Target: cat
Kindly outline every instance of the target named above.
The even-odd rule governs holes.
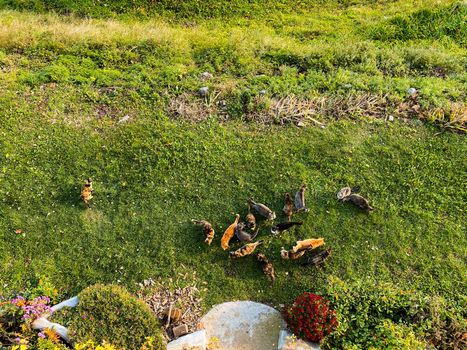
[[[234,222],[227,228],[223,235],[221,239],[221,247],[225,250],[229,248],[229,242],[231,238],[232,238],[234,234],[240,218],[240,214],[236,214],[236,218]]]

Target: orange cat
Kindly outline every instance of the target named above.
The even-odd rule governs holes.
[[[85,204],[89,207],[90,207],[90,201],[93,197],[92,179],[90,178],[88,178],[81,192],[81,198]]]
[[[232,238],[234,234],[238,223],[240,218],[240,214],[236,214],[236,218],[234,222],[228,227],[224,233],[224,234],[221,239],[221,247],[225,250],[229,248],[229,242],[231,238]]]
[[[308,249],[313,249],[320,246],[325,244],[323,237],[318,239],[308,239],[301,241],[297,241],[295,246],[294,246],[292,250],[296,253],[296,252]]]

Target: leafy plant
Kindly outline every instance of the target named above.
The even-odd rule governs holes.
[[[465,322],[461,321],[460,311],[463,307],[452,302],[448,307],[445,301],[438,298],[428,297],[419,292],[397,288],[391,284],[376,284],[368,282],[356,282],[348,283],[334,277],[329,277],[326,295],[329,299],[330,305],[336,309],[339,326],[336,331],[326,339],[324,348],[354,349],[355,347],[369,349],[406,349],[406,350],[431,348],[433,343],[438,349],[461,348],[465,343],[461,336],[465,330]]]

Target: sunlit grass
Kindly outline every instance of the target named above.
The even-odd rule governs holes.
[[[0,295],[25,289],[42,275],[51,280],[63,297],[71,296],[94,282],[121,283],[133,291],[137,283],[150,276],[164,283],[188,269],[196,271],[209,288],[202,307],[233,299],[251,299],[278,305],[290,301],[302,290],[327,293],[329,275],[351,283],[387,283],[396,290],[414,290],[425,298],[438,298],[461,320],[461,304],[465,291],[465,186],[460,186],[465,169],[466,137],[450,131],[466,131],[466,51],[459,32],[435,33],[419,39],[415,27],[403,37],[391,30],[396,15],[406,20],[414,13],[421,22],[446,10],[453,1],[399,1],[355,1],[284,12],[270,11],[262,15],[205,18],[203,13],[190,20],[183,16],[98,13],[96,18],[40,13],[0,10],[0,288]],[[246,213],[246,198],[254,197],[281,213],[284,191],[294,192],[304,181],[310,187],[307,196],[310,214],[298,216],[304,226],[273,239],[265,229],[260,235],[266,242],[262,249],[274,264],[279,278],[272,289],[254,259],[229,260],[219,246],[220,237],[236,212]],[[324,269],[304,268],[279,258],[280,247],[291,247],[297,239],[323,237],[334,252]],[[335,192],[345,185],[358,186],[376,209],[370,216],[336,200]],[[201,232],[189,220],[202,218],[213,222],[217,235],[211,247],[205,246]],[[91,210],[85,209],[78,197],[85,178],[93,177],[96,191]],[[438,20],[456,29],[460,12]],[[407,96],[407,88],[416,87],[420,94],[414,101]],[[201,98],[198,93],[201,86],[209,86],[209,95]],[[201,73],[210,72],[214,77],[202,81]]]

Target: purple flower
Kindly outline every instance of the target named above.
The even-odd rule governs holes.
[[[50,298],[43,296],[37,297],[30,302],[26,302],[22,296],[18,296],[10,301],[22,309],[23,313],[22,319],[25,320],[38,317],[44,313],[50,311],[50,307],[46,304],[50,304]]]
[[[39,337],[44,339],[45,337],[46,339],[46,336],[44,332],[39,332],[38,335]]]

